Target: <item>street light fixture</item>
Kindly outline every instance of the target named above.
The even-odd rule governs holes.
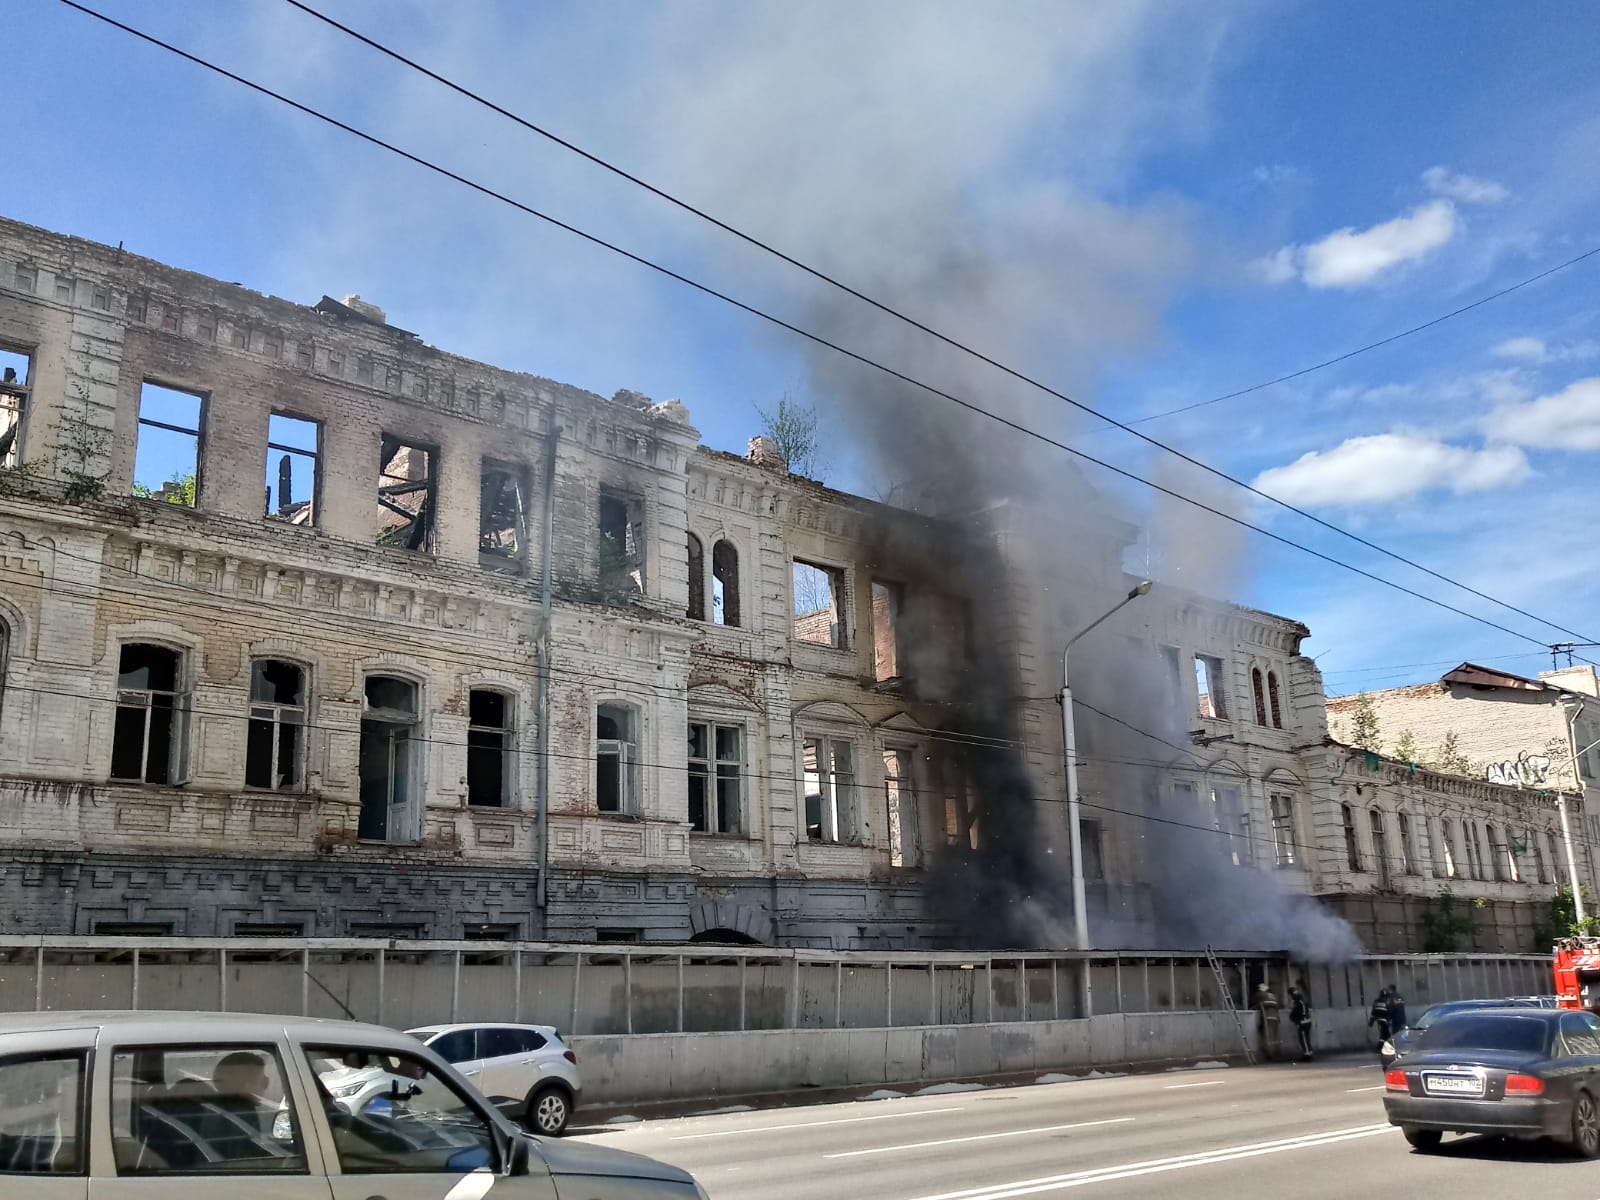
[[[1080,950],[1089,950],[1089,945],[1077,775],[1075,724],[1070,684],[1068,655],[1070,647],[1129,603],[1149,593],[1153,586],[1152,582],[1145,581],[1138,584],[1118,603],[1068,640],[1062,651],[1063,683],[1060,698],[1062,714],[1071,864],[1071,875],[1076,939]]]

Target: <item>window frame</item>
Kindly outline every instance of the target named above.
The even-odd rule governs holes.
[[[1387,825],[1383,809],[1375,805],[1368,808],[1369,820],[1369,830],[1372,841],[1373,853],[1380,890],[1390,890],[1393,878],[1389,848]]]
[[[1277,671],[1269,668],[1266,675],[1271,724],[1271,728],[1278,730],[1284,729],[1282,710],[1280,686]]]
[[[1416,876],[1421,874],[1416,856],[1410,814],[1403,809],[1398,809],[1397,814],[1397,828],[1399,840],[1401,873],[1408,876]]]
[[[1273,834],[1274,864],[1277,869],[1292,869],[1300,865],[1297,853],[1295,798],[1290,792],[1270,792],[1269,797],[1269,816]]]
[[[528,512],[531,495],[531,471],[525,464],[483,457],[479,465],[479,524],[477,555],[480,569],[510,575],[526,575],[528,566],[530,546]],[[497,549],[485,549],[486,522],[492,518],[495,508],[485,506],[486,491],[492,476],[500,479],[499,493],[496,498],[497,505],[508,486],[512,489],[516,515],[512,528],[514,541],[509,554]]]
[[[804,732],[800,739],[801,752],[797,760],[802,809],[799,815],[802,825],[803,840],[812,845],[860,846],[864,844],[860,815],[859,739],[849,735],[818,730]],[[818,744],[817,769],[815,773],[819,786],[828,790],[818,793],[818,836],[811,836],[809,805],[812,793],[807,791],[806,746],[814,741]],[[850,772],[837,771],[839,746],[848,747]],[[825,746],[827,751],[825,764],[821,751]],[[848,780],[841,785],[838,781],[841,777]]]
[[[482,685],[468,687],[467,704],[468,721],[467,730],[467,783],[466,804],[472,809],[509,811],[516,807],[515,766],[515,741],[517,710],[517,695],[505,687]],[[500,795],[498,801],[492,803],[472,800],[472,762],[474,751],[495,752],[495,748],[488,745],[473,745],[474,735],[498,737],[500,744],[498,748],[500,763]],[[490,726],[474,723],[472,716],[472,696],[478,692],[498,696],[502,702],[502,725]]]
[[[594,718],[592,724],[595,742],[592,771],[594,805],[598,814],[611,817],[638,817],[642,811],[642,792],[638,760],[642,729],[642,709],[638,704],[619,699],[607,699],[596,702],[593,710]],[[600,759],[612,756],[617,758],[618,797],[616,807],[602,807],[600,788]],[[625,717],[625,736],[614,738],[601,738],[599,731],[599,721],[608,709]]]
[[[24,360],[24,374],[19,382],[0,385],[0,393],[15,404],[0,402],[0,409],[15,413],[15,418],[10,427],[12,434],[11,443],[0,460],[0,468],[13,469],[24,463],[27,438],[27,429],[31,408],[37,347],[0,340],[0,351]]]
[[[1353,806],[1348,803],[1341,803],[1341,828],[1344,836],[1347,868],[1352,872],[1363,873],[1363,869],[1359,840],[1359,833],[1355,819]]]
[[[1259,727],[1267,728],[1267,714],[1264,675],[1259,666],[1252,666],[1251,673],[1252,694],[1254,703],[1255,722]]]
[[[378,545],[402,550],[406,553],[433,556],[437,553],[442,466],[442,455],[438,445],[412,439],[383,429],[380,433],[379,462],[373,497],[380,522],[375,539]],[[403,451],[420,452],[426,455],[425,472],[421,479],[409,479],[390,472],[390,467]],[[414,511],[394,502],[394,496],[415,494],[420,490],[425,498]],[[397,525],[381,524],[383,514],[406,517],[405,523]],[[389,536],[410,529],[411,536],[404,540]],[[394,443],[392,452],[385,454],[389,441]]]
[[[311,689],[311,672],[307,665],[297,660],[265,655],[250,658],[250,691],[248,697],[248,721],[246,743],[245,790],[270,793],[291,794],[304,792],[306,783],[306,758],[307,732],[310,726],[309,702]],[[269,723],[271,727],[271,764],[274,776],[281,752],[281,730],[283,725],[297,726],[301,732],[296,739],[293,754],[293,775],[284,786],[250,784],[250,729],[259,721]],[[299,672],[301,702],[297,705],[257,699],[254,694],[255,670],[257,662],[276,663],[294,668]]]
[[[695,827],[692,796],[687,810],[691,834],[700,837],[743,837],[747,822],[745,816],[745,793],[747,729],[743,722],[691,715],[688,724],[688,750],[686,760],[689,780],[701,779],[705,782],[702,803],[703,827]],[[724,783],[732,784],[735,828],[724,828]],[[736,733],[738,750],[736,758],[722,758],[719,734],[724,732]],[[694,731],[697,726],[704,730],[706,755],[694,755]]]
[[[919,762],[926,756],[926,750],[914,744],[890,741],[882,746],[883,782],[890,867],[897,870],[915,870],[925,868],[927,856],[924,850],[923,811],[924,789],[918,773]],[[895,760],[896,770],[890,771],[891,759]],[[899,770],[903,761],[906,770]]]
[[[705,559],[704,542],[693,530],[686,530],[687,599],[686,606],[686,619],[703,623],[707,620]]]
[[[724,628],[742,628],[742,620],[740,555],[737,545],[726,535],[713,541],[710,558],[710,586],[706,597],[708,601],[707,616],[712,623]]]
[[[793,642],[822,649],[848,652],[851,646],[851,634],[848,617],[849,597],[848,568],[796,555],[790,559],[790,638]],[[802,614],[798,611],[799,589],[796,585],[798,571],[803,566],[827,576],[829,591],[829,607]],[[797,631],[799,621],[828,611],[832,616],[830,641],[820,641],[800,636]]]
[[[1209,787],[1213,828],[1225,836],[1227,851],[1235,866],[1246,867],[1255,863],[1250,799],[1245,780],[1227,776],[1233,781],[1212,783]]]
[[[115,712],[139,710],[142,714],[139,777],[113,775],[117,756],[117,721],[113,718],[111,757],[107,773],[108,782],[138,784],[148,786],[183,786],[190,781],[190,746],[192,727],[192,690],[189,684],[189,648],[136,637],[116,641],[118,656],[115,695]],[[174,655],[174,689],[144,688],[124,688],[121,683],[123,650],[133,646],[148,646]],[[149,779],[149,761],[152,726],[151,716],[157,707],[153,700],[157,696],[171,696],[171,728],[169,732],[168,763],[164,779]],[[135,696],[142,697],[137,703],[128,698]]]
[[[1196,714],[1203,719],[1226,721],[1231,719],[1226,677],[1226,660],[1220,656],[1197,651],[1193,656],[1196,691]],[[1208,703],[1211,711],[1205,711]]]
[[[149,497],[133,497],[155,503],[169,503],[172,507],[195,511],[200,510],[205,484],[204,462],[206,451],[208,422],[212,398],[211,393],[165,382],[153,377],[143,377],[140,382],[140,394],[136,417],[136,438],[134,446],[134,472],[137,476],[138,451],[141,440],[140,432],[146,426],[194,438],[194,506],[155,500],[158,489]],[[144,389],[151,387],[192,397],[199,402],[194,430],[144,417]],[[138,486],[136,478],[132,486]]]
[[[300,524],[267,509],[264,515],[265,520],[281,525],[303,524],[307,528],[318,529],[321,524],[322,509],[324,424],[321,420],[285,410],[273,409],[269,413],[268,436],[266,443],[267,465],[269,472],[273,451],[288,455],[292,463],[300,459],[310,459],[312,471],[312,482],[308,504],[310,508],[310,520]],[[273,416],[310,425],[315,433],[316,449],[311,451],[274,442],[271,438],[271,420]],[[282,496],[279,500],[281,513]]]
[[[74,1061],[78,1070],[78,1090],[71,1111],[75,1114],[77,1128],[73,1138],[75,1156],[70,1170],[37,1171],[12,1170],[0,1165],[0,1178],[37,1179],[86,1178],[89,1173],[91,1150],[90,1100],[92,1091],[92,1053],[88,1046],[62,1046],[28,1050],[0,1056],[0,1073],[10,1066],[39,1062]]]

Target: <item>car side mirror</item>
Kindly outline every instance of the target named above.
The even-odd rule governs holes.
[[[530,1172],[530,1145],[526,1138],[519,1134],[513,1136],[508,1149],[506,1173],[509,1176],[527,1176]]]

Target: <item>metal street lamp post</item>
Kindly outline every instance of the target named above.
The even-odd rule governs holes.
[[[1144,581],[1131,590],[1125,598],[1068,640],[1062,651],[1063,683],[1060,699],[1062,711],[1064,754],[1065,759],[1073,902],[1076,939],[1080,950],[1089,950],[1089,943],[1077,774],[1075,723],[1070,683],[1068,656],[1071,646],[1132,601],[1149,593],[1153,585],[1150,581]]]

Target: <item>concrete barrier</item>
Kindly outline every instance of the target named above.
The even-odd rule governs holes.
[[[579,1037],[572,1040],[584,1076],[586,1105],[610,1105],[685,1100],[723,1100],[739,1096],[827,1088],[914,1088],[942,1082],[1000,1076],[1185,1065],[1208,1060],[1237,1060],[1243,1056],[1238,1031],[1229,1012],[1112,1014],[1073,1020],[834,1030],[814,1029]],[[1364,1009],[1335,1009],[1315,1013],[1314,1046],[1323,1053],[1368,1048]],[[1282,1044],[1288,1057],[1297,1043],[1285,1019]],[[1246,1031],[1254,1050],[1257,1035],[1252,1018],[1245,1014]]]

